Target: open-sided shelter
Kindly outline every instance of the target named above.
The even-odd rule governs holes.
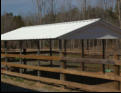
[[[66,40],[81,40],[81,53],[82,57],[85,57],[85,42],[83,41],[88,40],[101,40],[102,42],[102,56],[103,60],[105,58],[106,40],[117,40],[121,39],[121,29],[112,25],[111,24],[104,21],[99,18],[98,19],[94,19],[77,21],[60,23],[49,24],[33,26],[29,26],[20,28],[1,35],[1,41],[4,41],[5,43],[5,53],[7,53],[7,42],[10,41],[19,41],[21,46],[22,42],[22,41],[29,40],[33,40],[37,41],[42,40],[49,40],[50,42],[50,56],[52,56],[52,40],[58,40],[59,42],[60,55],[62,56],[62,40],[64,40],[64,56],[67,56],[66,51]],[[60,79],[63,80],[64,80],[65,76],[63,75],[68,72],[68,73],[75,74],[76,73],[75,72],[76,71],[72,72],[68,70],[67,72],[64,70],[66,61],[63,61],[61,65],[62,68],[64,68],[60,70],[56,70],[60,73]],[[107,61],[103,61],[102,64],[102,70],[105,74],[105,67],[104,62],[109,62],[108,64],[111,62]],[[40,45],[38,41],[37,45],[38,49],[38,56],[40,53]],[[101,78],[105,78],[104,77],[109,79],[110,77],[100,74],[102,75]],[[117,70],[116,74],[120,71],[119,66],[115,68]],[[100,76],[96,75],[89,74],[90,76],[94,77],[98,77]],[[82,62],[82,69],[84,72],[84,62]],[[23,48],[21,47],[20,55],[21,54],[22,54]],[[84,73],[81,73],[81,74],[78,72],[76,74],[81,75],[84,75]],[[119,88],[119,86],[120,82],[118,80],[118,84],[116,80],[116,82]],[[45,60],[46,57],[41,56],[43,57],[40,57]],[[50,59],[53,59],[58,60],[58,58],[54,58],[56,57]],[[35,55],[36,59],[40,59]],[[64,74],[60,71],[63,70]],[[9,57],[10,57],[14,55],[9,55]],[[29,55],[29,57],[29,58],[33,56]],[[40,73],[38,73],[38,76],[40,76]],[[114,80],[116,78],[114,78],[110,80]],[[87,42],[87,46],[88,44],[90,42]],[[51,71],[56,71],[51,69]],[[50,57],[47,57],[49,59],[51,58]],[[51,63],[52,66],[52,61],[50,61]],[[120,44],[121,42],[119,42],[119,46]],[[24,48],[24,52],[25,54],[25,50]],[[15,57],[17,56],[15,55],[13,56]],[[5,61],[7,62],[7,58]],[[111,60],[112,64],[115,64],[112,62]],[[26,62],[24,62],[24,64],[26,64]],[[33,69],[37,69],[36,67]],[[78,61],[77,58],[76,61]],[[41,69],[39,68],[38,68],[39,70]],[[86,75],[88,76],[89,75],[85,74]],[[28,56],[26,56],[27,57],[28,59]],[[47,68],[46,70],[48,71]],[[22,57],[24,56],[20,56]],[[99,62],[101,62],[100,60]],[[23,62],[21,63],[23,64]],[[14,66],[16,66],[15,64]],[[25,69],[25,65],[24,66]],[[31,68],[33,68],[32,66]],[[87,59],[86,60],[87,62]],[[93,62],[94,64],[94,61]],[[38,78],[37,79],[38,81]]]

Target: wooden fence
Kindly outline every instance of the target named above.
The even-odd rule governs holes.
[[[23,64],[19,64],[8,62],[1,62],[1,66],[2,65],[6,67],[6,70],[1,70],[1,74],[8,75],[12,76],[19,77],[27,79],[36,81],[40,81],[46,83],[52,84],[61,85],[68,87],[78,88],[85,91],[102,92],[120,92],[121,84],[121,74],[120,69],[121,65],[121,61],[117,60],[101,59],[81,58],[74,58],[59,56],[49,56],[35,55],[25,54],[27,55],[21,54],[1,54],[1,57],[4,58],[12,58],[29,59],[35,59],[40,60],[49,61],[51,60],[55,62],[56,61],[60,61],[60,68],[47,67],[39,66],[34,66]],[[75,82],[67,81],[65,78],[65,76],[66,74],[82,76],[87,76],[87,77],[103,79],[110,80],[114,81],[115,87],[114,89],[104,87],[99,86],[95,85],[91,85],[83,84]],[[90,64],[101,64],[99,65],[107,64],[112,65],[114,66],[114,70],[113,73],[103,73],[103,72],[105,68],[102,69],[102,72],[87,72],[82,69],[81,71],[80,71],[69,69],[66,68],[66,62],[77,62],[81,64],[81,63]],[[23,73],[13,72],[12,71],[7,69],[8,68],[10,68],[13,67],[25,69],[30,69],[40,71],[55,72],[60,74],[60,79],[54,79],[40,76],[36,76],[28,74]]]

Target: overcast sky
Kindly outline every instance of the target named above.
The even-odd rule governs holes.
[[[11,12],[15,14],[15,15],[22,14],[20,15],[24,14],[25,15],[30,12],[33,13],[36,11],[35,6],[32,4],[32,0],[1,0],[1,10],[2,14],[5,12]]]
[[[1,9],[2,13],[1,11],[2,14],[6,12],[11,12],[15,14],[13,15],[29,15],[27,14],[31,13],[29,14],[34,13],[37,11],[35,6],[35,2],[33,5],[32,0],[1,0]],[[73,4],[74,5],[75,4],[76,6],[76,0],[72,0],[74,1]],[[94,3],[95,3],[94,0],[90,0]],[[61,1],[63,0],[58,0]]]

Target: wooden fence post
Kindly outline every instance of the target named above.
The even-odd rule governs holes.
[[[7,41],[4,41],[4,46],[5,54],[7,54]],[[5,58],[5,62],[9,61],[8,60],[6,56]]]
[[[37,43],[37,55],[40,55],[40,41],[38,39],[36,43]],[[41,71],[37,71],[37,76],[40,76],[41,75]],[[38,60],[38,64],[40,67],[40,60]]]
[[[49,42],[50,52],[50,56],[52,56],[52,40],[50,38]],[[53,66],[53,62],[54,61],[50,60],[50,66]]]
[[[68,56],[67,55],[67,47],[66,49],[67,45],[67,40],[64,40],[64,57]],[[65,70],[66,68],[66,61],[67,60],[63,61]]]
[[[106,49],[105,51],[106,47],[106,42],[103,38],[102,43],[102,58],[105,59]],[[102,71],[105,75],[105,64],[103,64],[102,67]]]
[[[22,54],[22,41],[19,41],[20,53],[21,56]],[[23,60],[24,59],[20,58],[20,64],[23,64]],[[20,73],[23,73],[23,69],[20,68],[19,72],[20,70]]]
[[[81,50],[82,53],[81,54],[83,59],[85,55],[84,54],[84,40],[82,40],[81,45],[82,45]],[[81,64],[81,70],[84,71],[85,69],[85,65],[83,61]]]
[[[4,46],[5,54],[7,54],[7,41],[4,41]],[[8,62],[8,58],[6,56],[5,58],[5,62]],[[6,65],[5,69],[8,70],[8,67]]]
[[[114,65],[114,72],[115,76],[120,76],[120,66],[118,65]],[[116,89],[121,90],[121,82],[119,81],[115,81],[114,84]],[[119,58],[116,54],[115,57],[114,55],[115,59],[119,60]]]
[[[59,40],[59,44],[60,54],[61,58],[63,55],[62,44],[62,40]],[[66,67],[65,61],[61,61],[60,66],[62,69],[65,69]],[[61,73],[60,74],[60,80],[65,81],[66,77],[65,79],[65,74]],[[65,87],[64,85],[63,89]]]
[[[23,49],[23,53],[21,54],[26,55],[26,49]],[[23,64],[26,65],[27,63],[26,64],[26,59],[24,57],[23,62]],[[27,69],[23,69],[25,70],[22,72],[26,73]]]
[[[114,68],[115,77],[116,76],[120,76],[120,66],[115,65]],[[121,82],[119,81],[115,81],[114,84],[116,89],[120,90],[121,88]]]

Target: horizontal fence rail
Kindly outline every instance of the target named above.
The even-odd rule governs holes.
[[[116,76],[113,74],[106,74],[94,72],[87,72],[72,70],[68,69],[56,68],[47,67],[35,66],[26,65],[20,64],[16,64],[4,62],[3,62],[0,64],[10,67],[15,67],[27,69],[39,70],[44,71],[54,72],[59,73],[70,74],[75,75],[86,76],[96,78],[106,79],[110,80],[114,80],[121,81],[121,77],[120,76]]]
[[[50,61],[48,60],[58,61],[62,61],[77,62],[82,62],[87,63],[91,64],[89,63],[98,64],[105,64],[120,65],[121,67],[121,61],[120,60],[110,59],[101,59],[87,58],[75,58],[67,57],[53,56],[49,56],[35,55],[27,55],[13,54],[1,54],[1,57],[9,57],[16,58],[31,59],[36,59]]]
[[[23,58],[28,59],[33,59],[46,60],[46,61],[49,60],[57,61],[61,60],[61,57],[51,56],[44,56],[40,55],[42,56],[36,55],[27,55],[13,54],[1,54],[1,57],[10,57],[17,58],[21,58],[25,59]]]
[[[55,67],[51,68],[53,67],[34,66],[22,64],[17,64],[10,62],[5,62],[7,61],[1,62],[1,66],[2,65],[6,67],[13,67],[23,69],[29,69],[38,71],[42,71],[58,73],[61,75],[69,74],[72,75],[84,76],[94,78],[104,79],[108,80],[115,81],[118,86],[120,86],[121,78],[121,74],[120,70],[121,62],[120,60],[110,59],[103,59],[85,58],[75,58],[59,56],[47,56],[31,54],[1,54],[1,58],[12,58],[29,59],[41,60],[50,61],[60,61],[60,63],[65,62],[72,62],[76,63],[76,62],[80,63],[95,64],[100,64],[113,65],[115,67],[114,72],[115,73],[110,72],[112,73],[95,72],[88,72],[81,70],[79,71],[65,68],[61,67],[59,68]],[[114,89],[107,88],[103,87],[101,87],[94,85],[89,85],[83,84],[67,81],[64,79],[59,79],[61,80],[47,78],[38,76],[34,76],[26,74],[25,74],[14,72],[8,71],[7,69],[5,70],[1,70],[1,74],[8,75],[12,76],[19,77],[32,80],[45,82],[47,83],[65,85],[69,87],[73,87],[78,88],[83,90],[83,89],[88,91],[103,92],[119,92],[118,90]],[[61,66],[64,65],[63,63]]]
[[[72,53],[81,53],[80,49],[74,49],[74,50],[66,49],[67,50],[67,52],[70,52],[71,53],[72,52]],[[85,50],[86,52],[94,53],[94,52],[101,53],[102,52],[102,50],[94,51],[94,50]],[[8,52],[20,52],[20,49],[8,49]],[[27,52],[35,51],[36,53],[37,49],[27,49]],[[53,52],[59,52],[59,49],[52,49],[53,50]],[[49,52],[50,50],[49,49],[41,49],[41,51],[48,51]],[[118,54],[121,54],[121,50],[116,51]],[[111,49],[106,51],[106,52],[109,52],[112,53],[114,51],[110,52],[111,51]],[[5,52],[5,50],[4,49],[1,49],[1,52]],[[62,52],[64,52],[63,49]],[[114,52],[115,52],[115,51]]]
[[[113,89],[112,89],[101,87],[94,85],[90,85],[75,83],[76,82],[65,81],[53,79],[43,77],[39,77],[30,75],[22,74],[14,72],[6,71],[2,70],[1,73],[4,74],[12,76],[20,77],[23,78],[36,81],[40,81],[52,84],[56,84],[65,85],[69,87],[73,87],[78,88],[85,91],[88,91],[93,92],[91,91],[96,92],[120,92],[120,91]]]

